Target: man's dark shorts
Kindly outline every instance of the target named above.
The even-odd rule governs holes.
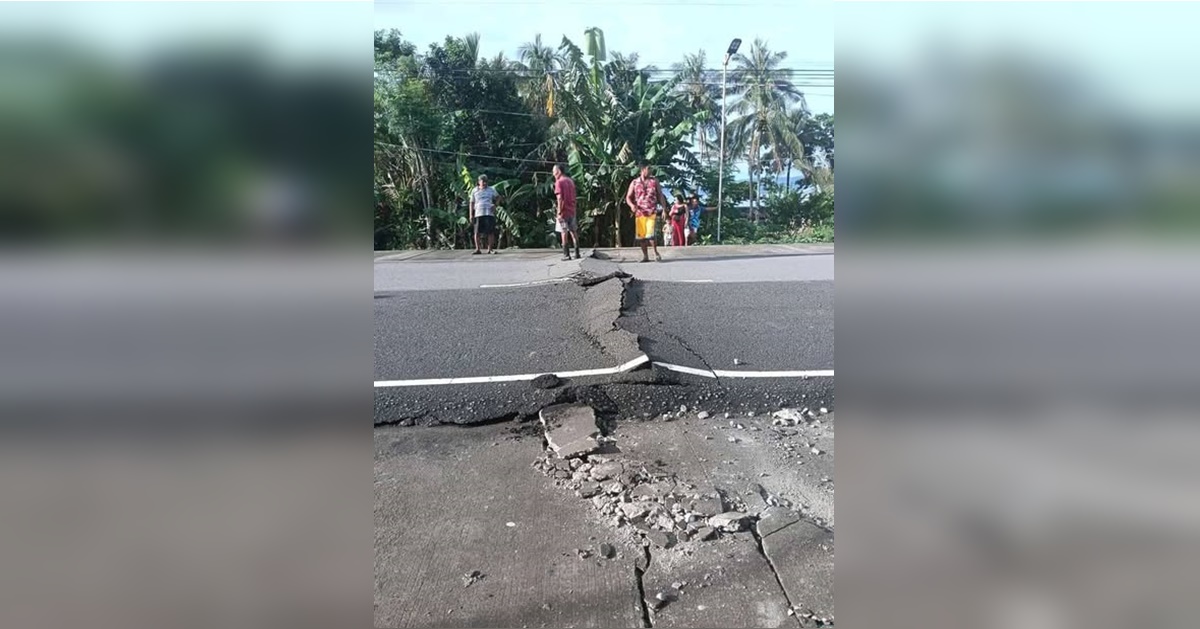
[[[476,217],[475,221],[475,235],[490,235],[495,233],[495,216],[489,215],[481,215]]]

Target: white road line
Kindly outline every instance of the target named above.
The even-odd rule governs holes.
[[[834,377],[834,370],[801,370],[779,371],[747,371],[711,370],[689,367],[655,361],[653,365],[677,372],[693,375],[715,378],[721,377],[746,379],[755,378],[798,378],[821,377]]]
[[[653,365],[664,368],[669,370],[687,374],[714,378],[716,377],[713,371],[682,366],[659,362],[654,362]]]
[[[475,384],[522,381],[530,381],[546,372],[542,373],[511,375],[405,380],[375,381],[374,388],[412,387],[417,386],[432,386],[456,384]],[[645,354],[617,367],[574,371],[558,372],[552,372],[557,376],[563,378],[609,375],[625,372],[646,363],[650,360]]]
[[[740,379],[761,378],[793,378],[834,377],[834,370],[751,371],[709,370],[653,361],[653,365],[676,372],[712,378],[736,378]],[[477,384],[526,381],[532,380],[546,372],[531,374],[400,380],[374,381],[374,388],[386,388],[447,385],[456,384]],[[557,377],[566,378],[611,375],[629,371],[651,360],[644,354],[617,367],[573,371],[553,372]]]
[[[502,284],[487,284],[478,286],[481,288],[499,288],[518,287],[538,285],[572,281],[572,278],[552,278],[554,279],[540,280],[522,283]]]
[[[746,371],[714,370],[714,374],[719,377],[730,378],[799,378],[822,377],[834,377],[834,370],[806,370],[784,371]]]

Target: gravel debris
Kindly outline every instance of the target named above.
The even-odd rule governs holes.
[[[474,570],[469,573],[463,575],[462,579],[464,588],[484,579],[485,575],[478,570]]]

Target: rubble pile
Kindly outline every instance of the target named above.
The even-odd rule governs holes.
[[[638,461],[607,455],[593,454],[563,459],[551,452],[533,462],[533,467],[554,479],[556,485],[574,492],[576,496],[589,501],[600,515],[616,527],[631,526],[656,547],[669,548],[679,541],[716,539],[720,532],[738,532],[751,526],[753,516],[737,509],[745,505],[738,500],[727,500],[715,491],[706,491]]]
[[[795,426],[803,424],[820,423],[819,417],[823,416],[829,412],[826,408],[820,408],[816,412],[806,407],[801,409],[782,409],[773,413],[772,426]]]
[[[696,486],[662,470],[660,465],[650,464],[606,451],[605,447],[613,439],[600,435],[592,410],[584,406],[555,406],[543,410],[542,418],[546,433],[546,453],[533,462],[533,467],[554,480],[555,485],[572,491],[579,498],[589,501],[601,517],[617,528],[633,527],[650,543],[661,548],[670,548],[680,541],[706,541],[718,539],[721,534],[753,530],[761,517],[780,517],[778,510],[792,507],[787,500],[768,494],[756,483],[740,495]]]
[[[805,430],[814,429],[819,431],[824,428],[821,418],[828,414],[828,409],[822,407],[815,411],[808,408],[795,409],[787,408],[772,413],[771,431],[779,437],[794,437],[801,436]],[[780,443],[788,458],[796,458],[805,455],[822,455],[826,452],[820,449],[817,444],[808,439],[797,440],[787,439]]]

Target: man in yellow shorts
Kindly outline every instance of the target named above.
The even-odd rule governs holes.
[[[662,259],[657,249],[656,238],[656,215],[660,206],[664,213],[669,205],[658,181],[651,175],[649,164],[643,161],[640,165],[640,176],[631,182],[625,199],[635,218],[635,241],[640,245],[643,255],[641,262],[649,262],[648,247],[653,247],[655,257],[660,263]]]

